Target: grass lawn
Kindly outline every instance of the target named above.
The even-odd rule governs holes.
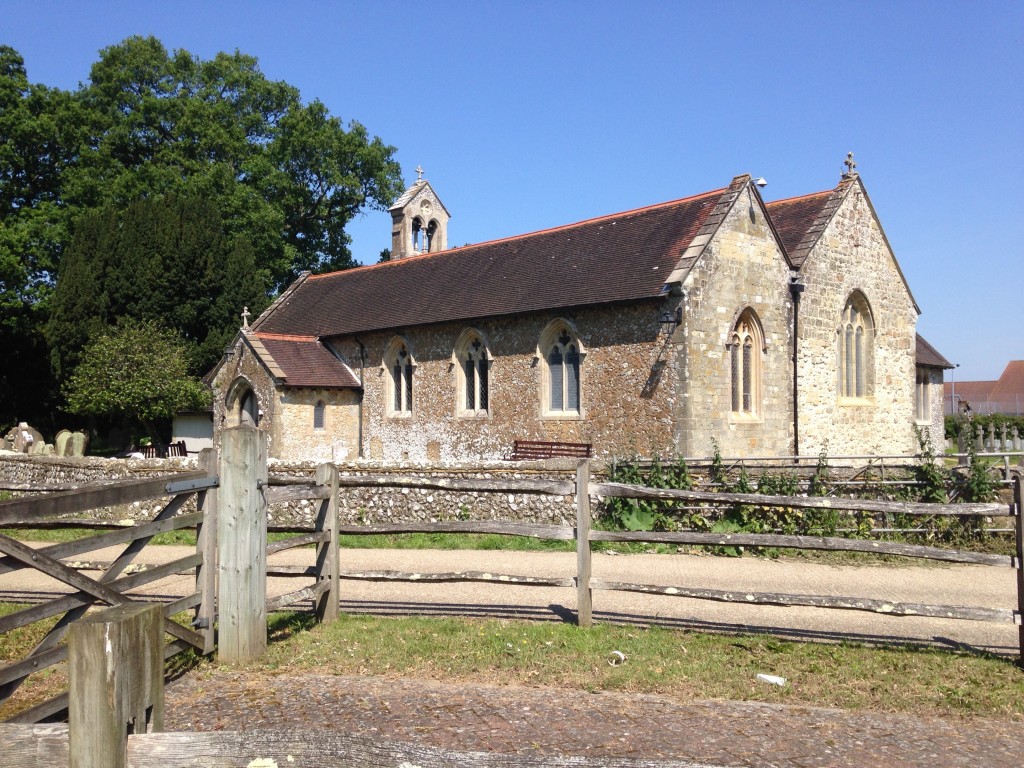
[[[878,648],[854,644],[823,644],[782,641],[769,636],[730,636],[661,628],[600,624],[585,630],[567,623],[443,618],[400,618],[344,615],[332,625],[316,625],[309,613],[283,613],[270,616],[270,645],[265,658],[242,668],[252,674],[289,675],[313,674],[372,675],[503,685],[549,686],[590,691],[652,692],[682,701],[720,699],[934,715],[1009,718],[1024,723],[1024,673],[1009,659],[913,647]],[[0,705],[0,720],[62,691],[68,683],[64,664],[34,674],[12,699]],[[0,666],[22,658],[43,637],[53,620],[0,635]],[[188,659],[169,662],[175,670],[186,666],[198,674],[214,663],[187,653]],[[787,679],[782,687],[757,680],[759,672]],[[22,607],[0,604],[0,616]],[[625,660],[614,664],[616,650]]]
[[[1024,672],[1007,659],[908,647],[878,648],[852,644],[820,644],[783,641],[767,636],[727,636],[669,629],[599,625],[586,629],[563,623],[435,618],[391,618],[345,615],[332,625],[313,625],[308,614],[283,613],[271,616],[271,643],[266,658],[245,668],[250,671],[283,674],[383,675],[498,684],[655,693],[681,700],[722,699],[914,713],[918,715],[1008,717],[1024,721]],[[759,672],[787,678],[783,688],[757,680]],[[613,650],[625,655],[624,663],[610,665]]]

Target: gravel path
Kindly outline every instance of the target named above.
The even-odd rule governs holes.
[[[1011,569],[969,565],[892,567],[832,566],[801,561],[658,554],[622,555],[595,554],[593,564],[593,577],[608,580],[741,591],[763,591],[867,597],[906,602],[1012,608],[1017,604],[1014,573]],[[648,622],[704,630],[767,632],[794,639],[894,641],[973,647],[1004,654],[1017,654],[1018,628],[1011,624],[882,615],[859,611],[721,603],[677,597],[596,591],[593,598],[596,621]],[[573,616],[576,605],[574,588],[528,587],[481,583],[398,583],[343,580],[341,609],[351,612],[529,617],[544,620],[565,620]],[[422,573],[475,570],[499,574],[570,577],[576,572],[574,553],[533,552],[345,549],[341,552],[342,571],[385,570]],[[25,570],[0,576],[0,600],[15,600],[35,594],[60,591],[60,586],[43,575]],[[145,591],[163,599],[193,590],[190,576],[160,581]],[[193,550],[183,547],[146,547],[138,561],[154,563],[184,556]],[[286,551],[273,556],[270,563],[311,564],[312,549]],[[271,579],[268,588],[271,596],[290,592],[305,583],[295,579]],[[113,560],[116,548],[88,555],[90,561]]]
[[[569,755],[642,759],[670,759],[702,766],[753,766],[782,768],[899,766],[903,768],[938,768],[953,767],[1018,768],[1024,758],[1024,723],[990,719],[947,719],[727,701],[680,702],[664,696],[573,691],[371,677],[307,675],[271,676],[221,670],[187,677],[168,688],[165,723],[168,730],[276,730],[303,732],[311,726],[348,735],[462,752],[525,753],[542,756]],[[334,765],[326,754],[322,765]]]

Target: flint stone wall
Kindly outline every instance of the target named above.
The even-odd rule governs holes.
[[[457,520],[500,520],[573,525],[575,520],[574,497],[529,493],[474,492],[400,488],[343,488],[340,492],[340,516],[342,524],[452,521]],[[129,480],[196,470],[196,458],[134,460],[1,455],[0,460],[0,488],[78,486],[103,481]],[[431,468],[414,464],[339,464],[339,472],[344,477],[380,474],[429,479],[542,479],[575,480],[575,460],[539,462],[497,462],[441,468]],[[267,522],[272,526],[310,527],[315,520],[318,504],[317,499],[270,506]],[[88,516],[99,520],[122,521],[147,521],[167,503],[165,499],[93,510]],[[271,460],[269,474],[314,480],[316,462],[284,463]],[[603,468],[594,465],[594,476],[603,479]],[[194,510],[194,502],[190,501],[185,511]]]
[[[153,459],[133,460],[92,457],[66,457],[11,454],[0,455],[0,488],[8,488],[26,485],[46,487],[78,486],[102,481],[139,479],[164,474],[194,470],[196,466],[196,458]]]

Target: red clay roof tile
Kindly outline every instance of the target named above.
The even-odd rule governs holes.
[[[283,334],[263,333],[255,333],[255,337],[259,340],[278,366],[285,374],[285,386],[294,387],[329,388],[361,388],[360,382],[351,369],[335,356],[315,337]]]
[[[692,197],[515,237],[343,271],[309,277],[272,306],[252,327],[260,332],[324,337],[433,323],[658,297],[682,254],[715,207],[724,190],[717,190]]]
[[[1020,396],[1019,403],[1024,406],[1024,360],[1017,360],[1009,362],[990,393],[990,399],[999,400],[1013,401],[1015,396]]]
[[[928,342],[924,338],[918,334],[916,337],[916,364],[920,366],[943,368],[944,369],[951,369],[955,367]]]

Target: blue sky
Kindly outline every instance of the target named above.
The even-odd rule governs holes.
[[[725,186],[733,176],[746,172],[769,180],[763,194],[769,201],[831,188],[838,181],[845,155],[850,150],[922,312],[918,328],[948,359],[961,365],[955,380],[996,379],[1009,359],[1024,359],[1024,216],[1024,1],[990,2],[629,2],[364,2],[108,2],[0,0],[0,41],[23,54],[31,81],[70,89],[86,79],[99,50],[133,34],[158,36],[168,48],[183,48],[203,58],[234,48],[257,57],[266,76],[296,85],[307,100],[318,98],[343,120],[356,119],[396,149],[408,183],[419,163],[451,213],[450,244],[479,242],[661,202]],[[368,213],[350,228],[356,258],[372,263],[391,240],[388,214]]]

